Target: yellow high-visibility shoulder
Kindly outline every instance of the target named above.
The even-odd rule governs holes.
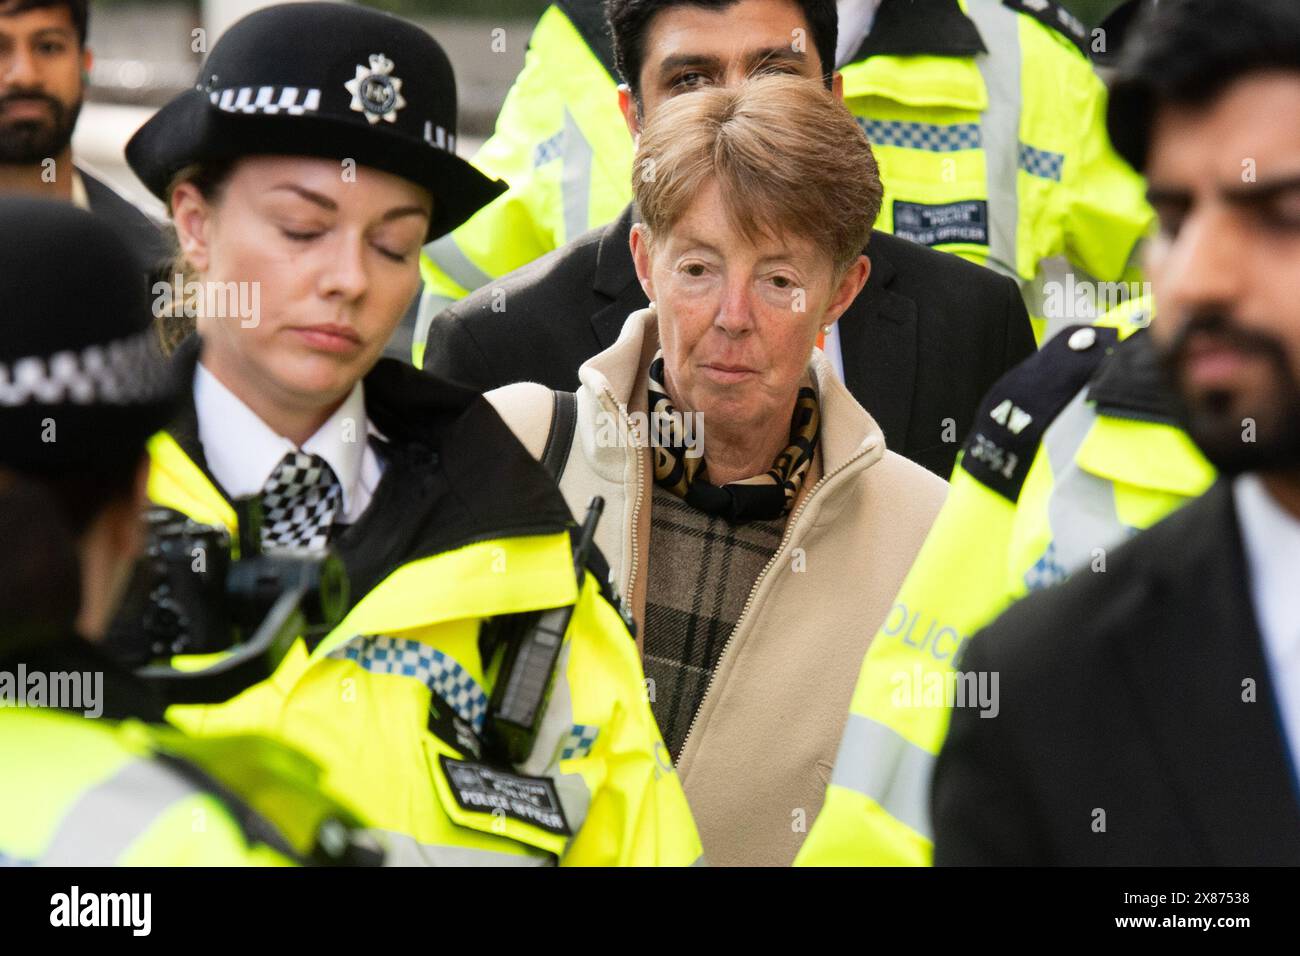
[[[982,111],[988,107],[988,93],[978,67],[972,58],[933,56],[908,56],[876,55],[844,66],[840,72],[843,78],[843,94],[846,101],[868,97],[878,97],[911,107]]]
[[[549,534],[487,540],[403,564],[370,591],[312,654],[312,660],[322,658],[357,635],[397,632],[418,627],[428,627],[454,620],[519,613],[573,604],[577,598],[577,581],[574,573],[570,534],[566,531]]]
[[[1209,488],[1216,476],[1215,470],[1184,430],[1170,424],[1100,415],[1076,453],[1075,460],[1080,468],[1108,481],[1170,492],[1185,498],[1197,497]]]
[[[232,548],[237,546],[238,529],[235,511],[217,488],[168,433],[160,431],[149,440],[148,448],[151,464],[148,482],[148,496],[152,503],[183,513],[198,523],[224,528],[231,534]]]

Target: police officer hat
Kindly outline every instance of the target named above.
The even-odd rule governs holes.
[[[69,203],[25,198],[0,198],[0,326],[0,466],[37,475],[105,471],[140,460],[147,438],[166,424],[174,406],[174,378],[157,345],[147,283],[122,236],[110,225]]]
[[[429,240],[451,231],[507,188],[455,155],[457,104],[455,79],[449,60],[439,44],[421,28],[388,14],[348,4],[297,2],[263,8],[239,20],[218,40],[199,74],[196,86],[165,105],[132,138],[126,148],[127,162],[150,191],[163,200],[175,174],[195,162],[229,160],[249,155],[300,155],[345,160],[396,174],[428,189],[435,198]]]

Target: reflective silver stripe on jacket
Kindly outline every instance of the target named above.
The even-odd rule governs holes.
[[[491,282],[492,278],[476,266],[464,253],[457,244],[452,232],[424,246],[423,251],[440,271],[470,293]],[[439,314],[456,300],[434,293],[426,283],[422,291],[412,338],[413,348],[413,362],[415,349],[422,349],[427,341],[432,322]]]
[[[891,816],[928,840],[933,839],[928,807],[930,784],[936,757],[910,742],[895,730],[869,717],[850,713],[832,776],[832,784],[863,794],[878,804]]]
[[[425,245],[423,251],[440,270],[468,292],[472,292],[492,281],[491,277],[471,261],[459,247],[454,237],[454,233],[449,233]]]
[[[83,792],[64,817],[39,862],[40,866],[116,866],[123,855],[153,824],[161,815],[178,801],[200,792],[164,765],[148,759],[133,759],[106,780]]]
[[[1113,484],[1080,468],[1076,461],[1079,450],[1097,419],[1095,407],[1087,401],[1087,391],[1084,387],[1045,431],[1043,443],[1053,475],[1053,487],[1047,503],[1048,519],[1052,540],[1045,554],[1025,574],[1025,582],[1031,591],[1055,584],[1073,572],[1088,566],[1108,549],[1119,545],[1134,532],[1118,518]]]
[[[1035,276],[1024,289],[1024,298],[1029,315],[1046,319],[1040,347],[1065,327],[1094,322],[1100,311],[1097,299],[1098,280],[1084,269],[1072,263],[1064,255],[1040,259]],[[1060,290],[1056,298],[1063,307],[1058,313],[1049,315],[1047,305],[1053,285]]]
[[[367,832],[376,836],[386,848],[384,867],[502,867],[533,867],[554,865],[555,859],[551,854],[517,854],[456,845],[424,844],[403,833],[374,829]]]
[[[593,156],[593,150],[567,108],[564,113],[563,164],[561,176],[562,200],[565,233],[560,239],[560,245],[571,241],[589,230],[589,214]]]
[[[987,90],[988,104],[981,118],[981,141],[984,147],[989,223],[989,257],[987,265],[1023,284],[1017,269],[1018,194],[1017,179],[1020,152],[1021,58],[1018,17],[996,0],[969,0],[966,12],[975,24],[988,52],[975,57]]]
[[[567,676],[572,640],[571,635],[566,641],[557,662],[553,689],[531,754],[528,760],[517,769],[523,774],[548,777],[554,782],[568,825],[576,837],[585,821],[593,797],[583,777],[576,773],[560,773],[560,762],[570,748],[574,722],[571,687]]]

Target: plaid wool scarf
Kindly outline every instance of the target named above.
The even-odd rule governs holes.
[[[704,513],[720,517],[734,525],[751,521],[776,519],[790,511],[812,463],[819,436],[820,414],[816,391],[810,386],[802,386],[797,395],[791,426],[790,441],[765,474],[720,486],[709,483],[706,463],[702,455],[690,457],[681,426],[681,420],[664,385],[664,357],[659,349],[650,364],[648,384],[650,416],[657,424],[659,438],[654,449],[655,483]]]

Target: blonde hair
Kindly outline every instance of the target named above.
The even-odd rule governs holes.
[[[187,165],[173,176],[165,192],[165,205],[171,217],[173,194],[178,186],[187,182],[192,183],[209,203],[219,203],[223,188],[233,169],[236,160]],[[165,354],[170,355],[181,342],[196,330],[196,323],[182,291],[181,296],[172,295],[162,314],[155,314],[155,329]],[[179,275],[179,290],[186,289],[191,281],[198,279],[198,273],[179,246],[179,240],[173,235],[175,247],[164,278],[169,285]]]
[[[792,233],[805,238],[830,257],[839,276],[865,248],[880,209],[883,190],[876,161],[864,133],[842,103],[815,80],[771,74],[748,80],[733,88],[717,87],[679,95],[658,106],[641,133],[633,168],[634,194],[642,219],[652,237],[668,233],[710,181],[719,185],[731,226],[748,239]]]

